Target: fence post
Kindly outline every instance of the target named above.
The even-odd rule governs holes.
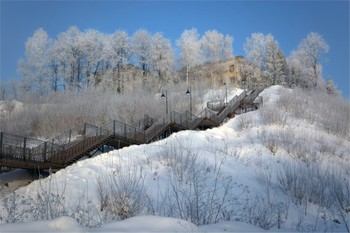
[[[24,137],[23,150],[23,160],[26,161],[26,157],[25,159],[26,153],[26,137]]]
[[[54,139],[52,139],[52,142],[51,145],[52,143],[51,148],[51,157],[53,154],[53,149]]]
[[[47,146],[47,142],[44,143],[43,157],[44,162],[46,162],[46,156]]]
[[[71,142],[71,138],[72,130],[70,130],[69,133],[69,144]]]
[[[124,122],[124,136],[126,140],[126,124]]]
[[[116,120],[113,120],[113,133],[115,136],[116,131],[115,133],[116,124]]]
[[[84,139],[85,139],[87,127],[87,123],[84,123],[84,128],[83,133]]]

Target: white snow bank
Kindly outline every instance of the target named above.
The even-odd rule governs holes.
[[[137,216],[139,217],[134,217],[121,221],[106,224],[99,228],[87,228],[83,227],[77,223],[75,219],[68,217],[60,217],[52,220],[46,221],[39,221],[27,223],[23,223],[1,224],[0,226],[1,232],[143,232],[141,233],[150,232],[198,232],[198,227],[186,221],[179,219],[155,216]]]
[[[288,89],[279,85],[274,85],[276,86],[272,86],[263,90],[259,95],[263,97],[263,99],[264,103],[269,102],[270,104],[274,104],[277,99],[278,101],[280,94],[280,93],[285,92],[290,92],[294,91],[292,89]]]
[[[59,217],[53,220],[41,221],[32,222],[28,223],[17,223],[5,224],[1,224],[0,227],[1,232],[56,232],[87,232],[87,230],[83,227],[77,223],[75,219],[68,217]]]
[[[230,222],[229,221],[227,222],[223,222],[215,224],[200,226],[199,228],[201,233],[202,232],[263,232],[266,231],[262,229],[253,225],[248,224],[243,222],[238,222],[234,221]]]
[[[186,221],[179,219],[165,217],[153,216],[139,216],[137,217],[133,217],[122,221],[106,224],[99,228],[94,229],[94,232],[153,232],[198,232],[198,227]]]

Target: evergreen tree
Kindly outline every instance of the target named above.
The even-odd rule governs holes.
[[[267,71],[270,77],[271,86],[272,85],[280,84],[284,83],[286,75],[286,60],[284,55],[280,48],[279,49],[277,42],[274,40],[272,40],[267,43],[267,54],[266,61]]]

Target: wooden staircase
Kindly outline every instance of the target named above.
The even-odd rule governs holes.
[[[115,148],[121,148],[129,145],[150,143],[168,137],[171,133],[183,130],[205,129],[219,126],[229,116],[234,115],[235,111],[240,108],[251,108],[255,109],[263,102],[257,98],[262,89],[259,89],[248,92],[244,91],[240,95],[236,96],[228,102],[214,108],[206,108],[197,116],[192,113],[187,111],[181,114],[173,112],[157,120],[147,116],[147,115],[132,126],[116,120],[107,123],[99,127],[85,123],[84,125],[70,130],[48,141],[42,141],[8,133],[0,132],[0,166],[6,168],[41,169],[61,169],[74,163],[83,157],[90,156],[93,151],[104,146],[111,146]]]
[[[48,163],[59,164],[63,167],[67,166],[75,162],[85,156],[89,156],[91,152],[99,148],[104,145],[114,137],[115,136],[111,134],[106,136],[104,135],[94,136],[90,136],[66,149],[55,154],[48,159]]]

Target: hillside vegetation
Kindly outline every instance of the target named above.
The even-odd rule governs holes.
[[[126,92],[121,94],[115,93],[109,90],[91,89],[77,94],[67,92],[40,99],[32,103],[20,104],[13,101],[2,101],[2,107],[3,115],[0,119],[0,131],[31,137],[45,139],[51,138],[65,131],[81,125],[86,122],[98,126],[113,120],[118,120],[130,124],[136,123],[146,114],[156,119],[165,115],[166,102],[161,97],[162,92],[141,89],[136,92]],[[168,99],[169,111],[176,111],[182,113],[190,110],[190,98],[186,93],[187,87],[185,83],[180,83],[174,86],[165,87],[168,94]],[[209,83],[203,82],[191,87],[191,95],[193,108],[193,112],[196,113],[201,110],[201,104],[206,102],[205,92],[209,87]],[[216,99],[225,99],[225,90],[223,85],[211,98]],[[234,87],[230,86],[228,92],[234,91]]]
[[[51,175],[47,178],[36,181],[3,198],[2,223],[56,219],[60,216],[69,216],[84,227],[100,227],[107,223],[130,218],[134,216],[155,215],[182,219],[192,223],[198,227],[191,227],[192,232],[211,229],[217,232],[228,230],[218,223],[237,225],[242,222],[258,226],[261,230],[312,231],[349,231],[350,199],[349,116],[349,102],[320,92],[307,92],[297,89],[287,89],[280,86],[273,86],[260,93],[264,100],[264,105],[261,109],[236,116],[220,127],[203,131],[183,131],[172,135],[168,138],[148,145],[133,146],[117,150],[78,162]],[[11,229],[12,225],[5,225],[6,229]]]

